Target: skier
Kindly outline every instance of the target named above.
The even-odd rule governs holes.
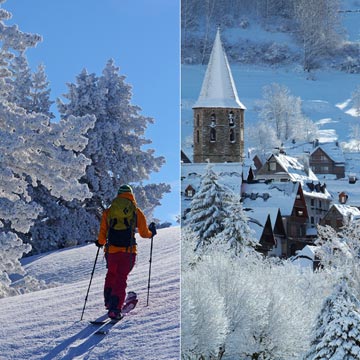
[[[157,233],[155,223],[152,222],[148,228],[146,219],[142,211],[137,206],[131,185],[125,184],[118,189],[118,195],[112,202],[111,206],[103,212],[99,232],[98,239],[95,243],[97,247],[101,247],[105,246],[104,250],[107,263],[107,272],[104,287],[104,294],[105,306],[108,310],[108,316],[113,319],[121,319],[121,312],[126,296],[127,278],[135,263],[137,250],[136,246],[135,231],[136,227],[141,237],[146,238],[151,238]]]

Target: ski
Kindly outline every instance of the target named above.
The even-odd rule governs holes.
[[[109,322],[111,320],[109,319],[105,320],[97,321],[99,320],[90,321],[90,324],[95,325],[103,325]]]
[[[100,328],[93,334],[100,335],[105,335],[109,332],[112,327],[120,321],[128,314],[134,309],[138,301],[136,292],[129,292],[124,303],[124,305],[122,309],[122,317],[119,319],[104,318],[108,315],[105,315],[95,320],[89,322],[91,323],[91,324],[96,326],[100,326]]]
[[[119,319],[109,319],[109,321],[107,322],[99,329],[93,334],[97,335],[104,335],[108,334],[111,328],[116,324],[121,321],[124,317],[124,316]]]

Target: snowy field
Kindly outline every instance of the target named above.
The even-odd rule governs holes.
[[[19,359],[120,359],[127,360],[148,359],[178,359],[180,349],[179,326],[180,306],[179,298],[180,232],[179,226],[159,230],[154,239],[149,307],[146,306],[150,248],[150,240],[138,237],[138,253],[137,264],[129,277],[128,289],[138,292],[139,302],[135,310],[113,327],[108,335],[93,335],[97,327],[88,323],[106,313],[103,306],[102,290],[106,271],[104,258],[101,250],[98,260],[83,320],[80,319],[86,293],[97,250],[94,244],[62,250],[27,258],[23,263],[27,273],[45,281],[53,287],[40,291],[0,300],[0,360]]]

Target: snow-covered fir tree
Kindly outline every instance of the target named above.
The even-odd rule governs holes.
[[[227,215],[223,221],[223,231],[217,234],[212,241],[212,245],[218,247],[222,247],[224,251],[228,251],[236,256],[238,256],[243,253],[253,250],[257,245],[254,235],[254,233],[250,228],[248,224],[248,218],[245,213],[241,204],[239,195],[233,193],[229,197],[226,209]]]
[[[326,299],[318,316],[316,322],[310,349],[304,359],[308,360],[333,359],[334,360],[355,360],[360,358],[360,303],[349,287],[346,280],[344,278],[330,296]]]
[[[155,185],[143,186],[142,182],[148,179],[151,172],[158,171],[165,161],[164,157],[155,157],[153,149],[142,149],[152,142],[144,137],[145,131],[148,125],[154,123],[153,119],[140,114],[141,109],[137,106],[131,104],[131,86],[125,82],[125,77],[119,74],[119,68],[115,66],[113,60],[109,60],[106,65],[100,78],[83,70],[76,79],[76,84],[68,84],[69,92],[63,95],[68,102],[58,101],[58,107],[62,118],[66,119],[71,115],[81,116],[88,114],[95,115],[96,121],[95,128],[88,132],[89,142],[83,153],[92,160],[92,164],[87,169],[82,181],[87,184],[93,193],[93,197],[85,202],[88,210],[101,208],[109,204],[116,194],[119,183],[131,183],[140,206],[144,208],[146,215],[151,218],[154,204],[158,204],[164,193],[170,191],[169,186],[163,183]]]
[[[32,74],[32,84],[30,94],[30,112],[41,113],[47,115],[52,120],[55,116],[50,109],[52,104],[55,102],[50,99],[50,92],[51,92],[45,71],[45,67],[42,63],[38,67],[36,72]]]
[[[10,102],[11,94],[15,92],[15,84],[12,80],[11,61],[19,54],[24,54],[27,48],[35,46],[37,42],[41,40],[40,36],[21,32],[16,25],[8,27],[5,23],[12,15],[1,7],[0,12],[0,46],[0,169],[0,257],[3,261],[0,273],[2,296],[13,291],[10,287],[11,283],[9,275],[20,271],[18,260],[25,253],[29,251],[30,247],[23,244],[16,234],[20,232],[27,233],[36,218],[42,211],[41,206],[33,201],[28,190],[29,182],[34,186],[40,183],[51,191],[52,195],[68,200],[90,197],[89,188],[84,184],[80,184],[78,180],[85,172],[86,167],[90,162],[83,154],[77,155],[87,143],[87,139],[83,136],[94,123],[94,119],[90,116],[80,118],[70,117],[57,123],[51,124],[47,116],[40,114],[30,114],[16,103]]]
[[[202,176],[199,188],[191,202],[191,209],[189,213],[189,219],[187,224],[200,239],[195,249],[199,249],[206,247],[212,241],[209,240],[224,229],[224,225],[223,220],[227,217],[226,206],[229,200],[231,190],[223,186],[218,183],[218,177],[211,167],[213,166],[209,163],[206,168],[206,170]]]

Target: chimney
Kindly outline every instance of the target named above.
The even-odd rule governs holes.
[[[341,192],[339,195],[339,202],[340,204],[344,204],[346,203],[348,199],[348,195],[344,192]]]

